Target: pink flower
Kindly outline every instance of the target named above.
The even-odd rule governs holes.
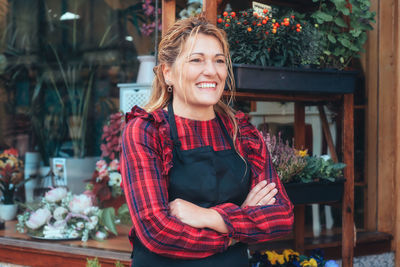
[[[112,171],[117,171],[119,167],[119,161],[118,159],[114,159],[114,161],[113,159],[109,165],[109,170]]]
[[[99,172],[99,176],[100,180],[107,176],[108,176],[108,170],[106,169],[100,169],[102,170],[98,171]]]
[[[67,196],[67,192],[66,188],[60,187],[58,187],[46,192],[45,197],[45,199],[49,202],[55,203],[60,201]]]
[[[107,168],[107,164],[105,160],[100,160],[96,162],[96,171],[97,169],[100,173],[100,171],[105,169]]]
[[[84,194],[79,194],[81,195],[75,195],[69,204],[69,208],[73,213],[84,214],[84,211],[92,206],[92,202],[90,197]]]
[[[51,212],[46,208],[41,208],[30,214],[29,220],[26,222],[26,226],[29,228],[34,230],[39,228],[49,221],[51,217]]]

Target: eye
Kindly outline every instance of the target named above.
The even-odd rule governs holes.
[[[225,60],[223,59],[217,59],[216,63],[217,62],[218,63],[225,64]]]
[[[191,62],[195,63],[199,63],[203,60],[200,58],[192,58],[188,61]]]

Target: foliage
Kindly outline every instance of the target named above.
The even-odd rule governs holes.
[[[84,242],[91,238],[102,240],[106,238],[109,232],[117,234],[115,226],[115,217],[112,209],[100,209],[92,204],[91,198],[85,194],[75,195],[63,188],[59,187],[48,191],[40,203],[35,207],[28,207],[24,213],[18,216],[17,230],[23,234],[26,230],[29,235],[50,239],[80,238]]]
[[[343,177],[342,169],[346,166],[344,163],[335,163],[328,155],[318,156],[307,156],[307,150],[296,150],[288,141],[284,142],[281,137],[280,132],[277,136],[267,133],[262,133],[271,157],[271,160],[278,175],[283,183],[298,182],[306,183],[316,181],[328,181],[333,182],[337,179]]]
[[[0,155],[0,189],[2,193],[2,202],[5,204],[14,204],[14,193],[16,188],[23,182],[24,182],[23,177],[23,163],[18,157],[18,151],[15,149],[8,149],[3,151]]]
[[[282,181],[282,182],[287,183],[292,181],[294,177],[298,174],[305,168],[306,164],[305,156],[307,153],[307,151],[300,151],[296,149],[289,145],[288,141],[284,142],[281,137],[280,133],[276,136],[269,133],[263,133],[263,136],[270,154],[272,162],[278,175]]]
[[[97,257],[93,259],[91,259],[87,258],[86,267],[101,267],[101,264],[99,262]],[[120,261],[116,261],[115,263],[115,267],[124,267],[124,263],[123,265]]]
[[[255,13],[251,8],[245,11],[241,11],[237,15],[234,11],[229,14],[225,12],[218,19],[218,26],[226,31],[230,48],[232,62],[265,66],[275,66],[279,67],[286,66],[295,66],[300,64],[302,52],[310,45],[304,37],[303,26],[298,19],[293,13],[286,14],[281,17],[278,16],[276,9],[269,10],[265,9],[262,14]]]
[[[343,177],[342,169],[347,165],[343,163],[336,163],[327,155],[325,155],[320,157],[314,156],[311,157],[309,156],[306,157],[307,163],[304,169],[296,176],[296,180],[306,183],[310,182],[315,181],[327,180],[333,182],[338,178]]]
[[[327,266],[328,262],[330,267],[338,267],[335,261],[326,261],[324,258],[324,254],[322,250],[317,249],[312,251],[312,253],[310,257],[303,255],[290,249],[286,249],[280,254],[275,251],[256,251],[251,257],[250,262],[250,266],[253,267],[257,266],[260,267],[274,266],[278,267],[322,267]]]
[[[370,23],[375,22],[375,12],[370,12],[370,0],[314,0],[312,1],[319,4],[318,10],[313,13],[311,17],[317,25],[320,32],[320,45],[323,49],[323,55],[321,59],[321,65],[324,67],[332,67],[341,69],[347,67],[354,57],[359,57],[359,52],[364,52],[363,46],[367,38],[367,31],[373,29]]]

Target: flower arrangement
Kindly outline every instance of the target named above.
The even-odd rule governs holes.
[[[224,12],[222,16],[219,16],[217,21],[219,27],[226,31],[230,48],[232,62],[265,66],[289,66],[298,65],[303,51],[307,49],[308,43],[304,41],[304,37],[303,26],[293,12],[280,17],[276,9],[264,9],[262,14],[258,14],[251,9],[245,11],[235,12]]]
[[[8,149],[3,151],[0,155],[0,189],[2,193],[1,201],[5,204],[14,204],[14,193],[16,188],[23,180],[23,174],[22,170],[23,166],[23,162],[18,158],[18,151],[15,149]]]
[[[125,199],[121,187],[121,180],[119,157],[121,146],[121,135],[122,131],[125,126],[124,116],[122,112],[118,112],[110,115],[108,123],[103,128],[103,132],[102,137],[103,143],[100,148],[102,152],[101,159],[96,164],[96,168],[87,186],[87,194],[92,195],[93,197],[101,208],[113,208],[114,214],[117,209],[117,214],[122,223],[126,224],[130,223],[129,211],[125,203]]]
[[[114,199],[116,199],[122,196],[122,192],[120,184],[122,180],[121,175],[119,171],[119,163],[118,159],[113,159],[109,164],[104,160],[99,160],[96,164],[96,169],[89,184],[88,189],[94,195],[101,206],[107,206]]]
[[[253,267],[271,266],[292,267],[338,267],[339,265],[333,260],[325,261],[323,251],[318,249],[313,251],[310,257],[308,257],[292,250],[293,249],[286,249],[280,254],[275,251],[256,251],[251,257],[250,262],[250,266]]]
[[[79,238],[84,242],[91,238],[102,240],[106,238],[109,231],[117,235],[116,231],[112,211],[108,210],[102,210],[92,204],[92,199],[88,196],[84,194],[78,195],[74,195],[61,187],[57,187],[47,192],[38,207],[34,208],[29,208],[22,214],[18,215],[17,230],[22,233],[26,232],[30,235],[34,237],[49,239],[75,239]]]
[[[119,158],[119,154],[121,145],[121,132],[125,125],[124,116],[123,112],[116,112],[118,113],[111,114],[109,118],[108,122],[103,128],[103,133],[101,137],[103,143],[101,144],[100,148],[102,152],[101,157],[107,160],[107,161],[111,161]]]
[[[153,0],[144,0],[142,6],[142,8],[147,19],[147,21],[143,22],[140,28],[141,33],[147,36],[151,36],[154,32],[156,27],[155,17],[156,13],[155,4]],[[158,30],[161,31],[161,20],[162,19],[159,19],[158,26]],[[158,12],[159,18],[162,18],[161,17],[161,9],[158,9]]]
[[[281,137],[280,133],[276,136],[269,133],[262,133],[268,149],[271,155],[271,159],[277,173],[281,180],[285,183],[293,181],[295,176],[302,172],[305,167],[307,163],[305,158],[307,154],[307,150],[297,150],[290,145],[288,141],[284,142]]]
[[[337,179],[343,177],[343,169],[346,165],[343,163],[336,163],[331,159],[329,155],[315,156],[310,156],[307,154],[307,150],[296,150],[288,141],[284,142],[281,137],[280,132],[277,136],[262,132],[265,141],[271,157],[272,162],[277,173],[283,183],[298,182],[307,183],[315,181],[326,181],[333,182]]]

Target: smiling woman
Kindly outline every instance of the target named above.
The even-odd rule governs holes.
[[[132,264],[136,267],[147,266],[248,266],[247,244],[267,241],[291,232],[293,220],[293,208],[269,158],[269,153],[261,135],[241,112],[236,112],[220,99],[226,83],[233,94],[233,75],[225,32],[201,17],[182,20],[173,25],[160,42],[158,58],[159,65],[155,67],[152,96],[145,110],[135,106],[127,116],[127,124],[122,137],[121,170],[125,195],[134,226],[129,237],[134,247]]]

